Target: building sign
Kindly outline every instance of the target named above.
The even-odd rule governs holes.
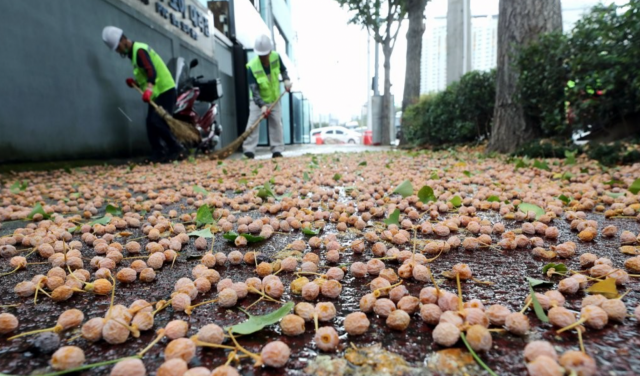
[[[169,20],[172,25],[178,28],[196,41],[200,32],[206,37],[210,37],[209,22],[208,17],[195,6],[191,4],[187,5],[185,0],[167,0],[167,5],[166,7],[163,0],[156,0],[155,5],[155,11],[164,18]],[[143,2],[148,4],[151,0],[141,0]]]
[[[209,55],[213,55],[213,43],[211,39],[212,27],[213,22],[210,11],[196,0],[121,0],[124,2],[160,23],[169,31],[180,36],[183,39],[198,47],[204,52]]]

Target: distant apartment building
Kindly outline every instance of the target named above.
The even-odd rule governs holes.
[[[421,69],[421,94],[431,93],[441,91],[446,88],[446,49],[447,19],[445,15],[441,17],[427,17],[426,28],[423,38]],[[498,28],[498,14],[493,14],[473,15],[471,19],[471,45],[472,70],[487,71],[497,66]],[[563,8],[563,29],[566,33],[571,30],[575,24],[598,1],[588,0],[579,5]]]

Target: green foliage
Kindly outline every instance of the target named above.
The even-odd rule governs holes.
[[[599,161],[603,166],[612,166],[620,164],[632,164],[640,161],[640,154],[635,145],[618,142],[612,143],[602,143],[589,146],[586,152],[589,158]]]
[[[446,90],[437,94],[423,96],[418,103],[407,107],[403,115],[403,127],[409,140],[413,140],[413,144],[424,144],[435,145],[467,143],[488,138],[494,109],[496,77],[495,69],[489,72],[472,71],[464,75],[459,82],[455,82],[448,86]]]
[[[569,154],[574,157],[573,161],[575,162],[575,156],[581,152],[580,147],[575,145],[570,142],[566,142],[566,143],[548,140],[543,140],[537,139],[523,145],[514,152],[513,155],[518,156],[525,156],[531,158],[566,158]]]
[[[233,333],[245,335],[252,334],[263,329],[265,327],[277,323],[292,310],[294,306],[294,302],[288,302],[280,308],[265,315],[259,316],[254,316],[245,311],[242,311],[249,316],[248,320],[242,323],[225,328],[225,332],[231,329]]]
[[[568,37],[559,33],[550,33],[540,37],[538,41],[520,49],[515,60],[515,64],[520,74],[519,79],[519,100],[528,119],[536,129],[536,133],[545,137],[554,136],[570,136],[571,130],[566,121],[564,100],[564,88],[568,78],[567,67],[564,63],[568,54]]]
[[[613,4],[607,6],[597,5],[577,23],[572,31],[569,47],[569,77],[576,84],[567,88],[567,99],[571,104],[574,125],[575,129],[589,130],[591,126],[608,125],[621,121],[640,110],[640,75],[638,75],[638,62],[640,58],[640,50],[637,43],[640,36],[640,0],[630,0],[627,4],[620,6]]]

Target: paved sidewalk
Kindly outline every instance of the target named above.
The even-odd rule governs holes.
[[[338,152],[339,153],[354,153],[368,151],[384,151],[393,150],[394,146],[376,146],[354,145],[327,145],[305,144],[285,145],[284,157],[292,157],[307,154],[325,154]],[[256,151],[256,159],[266,159],[271,158],[271,152],[269,147],[258,147]],[[241,159],[244,155],[239,151],[232,155],[229,159]]]

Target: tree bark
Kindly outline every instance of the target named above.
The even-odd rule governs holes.
[[[405,80],[402,105],[402,109],[403,113],[409,105],[415,104],[419,99],[420,93],[421,71],[422,38],[425,30],[424,15],[425,10],[428,0],[406,0],[406,7],[409,20],[409,24],[407,34],[407,46],[405,76]],[[404,133],[406,132],[401,132],[400,139],[400,144],[405,144]]]
[[[540,34],[562,30],[561,0],[500,0],[499,9],[497,78],[496,99],[493,121],[493,129],[487,151],[494,151],[506,153],[511,153],[523,144],[536,138],[538,135],[517,99],[517,93],[519,72],[513,65],[512,56],[516,54],[518,49],[536,40]]]

